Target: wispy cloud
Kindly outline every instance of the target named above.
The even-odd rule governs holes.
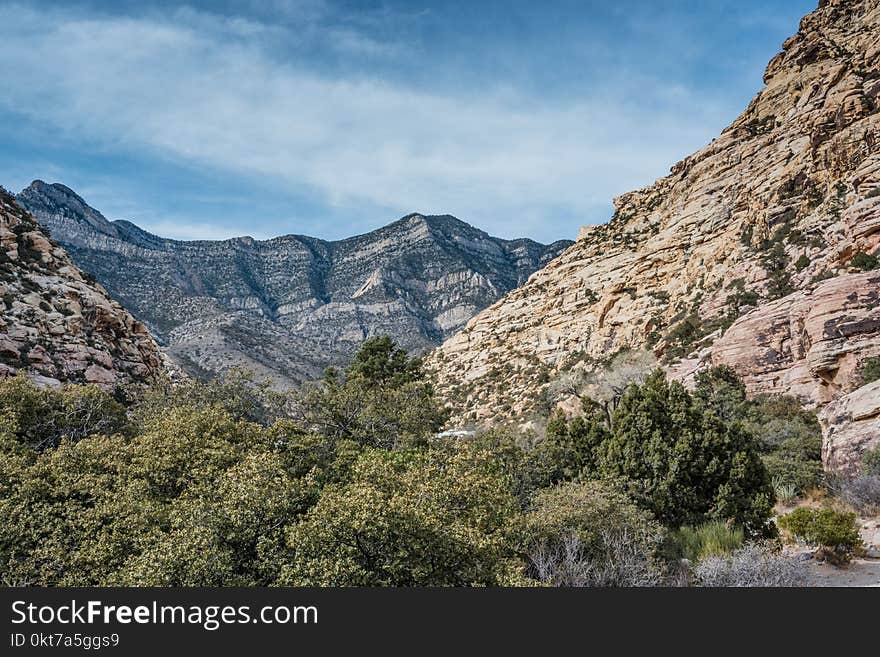
[[[283,57],[267,46],[280,27],[253,20],[222,19],[193,10],[179,11],[170,19],[154,16],[134,18],[35,10],[25,5],[0,6],[0,23],[5,26],[0,48],[1,107],[66,134],[89,139],[105,148],[149,152],[193,165],[270,179],[280,184],[306,189],[329,204],[352,206],[360,202],[392,211],[452,212],[500,235],[540,234],[550,211],[584,218],[579,223],[600,219],[612,195],[653,181],[675,160],[707,141],[730,117],[727,108],[683,86],[650,88],[635,75],[559,103],[546,101],[499,84],[475,91],[433,93],[371,75],[325,75],[293,57]],[[323,33],[333,46],[361,56],[389,55],[398,45],[382,43],[353,29],[333,27]],[[211,235],[206,225],[150,227],[178,237]],[[320,4],[293,4],[281,10],[319,12]]]

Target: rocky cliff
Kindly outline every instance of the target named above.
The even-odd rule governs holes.
[[[88,271],[149,328],[176,361],[192,373],[210,375],[240,365],[287,385],[318,376],[326,366],[345,363],[367,336],[386,333],[411,352],[430,349],[462,327],[467,320],[511,290],[572,243],[563,241],[547,246],[525,239],[511,241],[494,238],[450,216],[410,215],[372,233],[333,242],[293,234],[261,242],[245,237],[221,241],[173,241],[152,235],[125,221],[109,221],[66,186],[36,181],[16,197],[70,253],[79,266]]]
[[[651,348],[673,375],[688,381],[695,371],[713,364],[731,364],[743,377],[750,392],[789,393],[818,408],[856,393],[862,386],[861,371],[867,359],[880,355],[880,272],[874,270],[880,235],[880,4],[875,0],[823,0],[767,66],[762,90],[738,119],[707,146],[672,167],[670,175],[646,188],[615,198],[616,212],[608,224],[584,227],[576,243],[522,286],[468,322],[467,327],[444,343],[429,360],[442,390],[455,405],[458,423],[479,423],[502,414],[522,418],[532,412],[545,384],[576,362],[600,360],[623,348]],[[826,461],[833,466],[853,461],[855,449],[880,441],[878,404],[860,421],[859,437],[826,445]],[[847,418],[846,408],[826,414],[826,438],[843,435],[834,418]]]
[[[24,211],[8,193],[0,187],[0,377],[14,376],[20,372],[43,385],[56,386],[65,381],[94,383],[110,391],[119,386],[150,382],[164,371],[162,354],[144,326],[107,295],[104,289],[75,265],[64,250],[48,236],[31,215]]]

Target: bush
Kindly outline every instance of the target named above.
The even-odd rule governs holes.
[[[694,573],[699,585],[706,587],[795,587],[808,585],[808,568],[805,562],[795,556],[775,553],[768,548],[757,544],[751,544],[737,550],[729,556],[711,556],[698,563],[694,569]]]
[[[715,413],[726,423],[741,422],[745,430],[755,438],[764,464],[772,481],[777,482],[782,492],[793,488],[797,495],[819,485],[824,477],[821,458],[822,432],[815,413],[803,409],[799,401],[793,397],[760,395],[753,400],[746,399],[745,388],[731,367],[718,366],[699,373],[696,378],[696,385],[693,396],[696,404],[703,409]]]
[[[407,451],[390,452],[368,448],[355,465],[350,483],[326,486],[317,504],[289,531],[288,543],[293,559],[282,569],[280,584],[302,586],[441,586],[494,585],[516,583],[518,567],[511,536],[520,510],[505,478],[486,455],[465,444],[449,450]]]
[[[872,357],[866,359],[862,362],[860,367],[861,381],[862,385],[866,385],[875,381],[880,380],[880,357]]]
[[[800,491],[797,485],[788,480],[782,475],[774,475],[771,480],[776,497],[778,501],[784,504],[791,504],[797,497]]]
[[[849,266],[863,271],[867,271],[877,269],[880,265],[880,259],[875,255],[870,254],[863,252],[861,252],[854,255],[849,264]]]
[[[880,443],[874,447],[865,451],[862,456],[861,461],[861,469],[863,474],[868,475],[880,475]]]
[[[674,532],[670,536],[674,557],[681,559],[686,559],[692,562],[696,562],[712,556],[722,556],[727,555],[743,545],[744,535],[741,528],[729,527],[725,522],[713,521],[695,527],[685,526]]]
[[[528,576],[545,583],[556,586],[644,586],[658,584],[662,577],[656,559],[664,537],[662,529],[649,513],[639,509],[622,493],[607,484],[593,481],[584,483],[566,483],[538,492],[531,511],[525,516],[524,535],[524,549],[529,561]]]
[[[0,416],[8,434],[20,443],[38,451],[56,447],[64,437],[77,441],[94,434],[110,434],[125,431],[127,426],[126,409],[109,394],[94,385],[67,385],[58,390],[50,388],[41,388],[22,376],[0,380]]]
[[[817,557],[836,564],[848,562],[855,551],[861,547],[862,543],[855,520],[857,514],[837,511],[829,508],[817,509],[801,507],[789,514],[779,518],[779,526],[810,546],[818,548]]]
[[[132,408],[132,418],[139,423],[162,414],[165,409],[185,407],[195,409],[221,408],[237,419],[268,426],[285,414],[286,396],[271,389],[271,380],[256,381],[253,372],[242,369],[234,369],[217,378],[207,381],[191,379],[181,383],[164,382],[142,393],[135,401]]]
[[[543,440],[537,443],[529,459],[536,484],[543,487],[563,481],[569,481],[584,473],[592,473],[596,470],[597,451],[599,447],[610,435],[601,422],[588,417],[576,417],[568,421],[561,412],[553,415],[548,424]]]
[[[343,373],[329,368],[321,382],[305,386],[296,396],[298,411],[307,429],[318,431],[335,440],[352,440],[360,444],[384,449],[399,446],[424,446],[446,421],[449,414],[435,399],[432,386],[425,380],[419,362],[401,357],[401,353],[382,338],[367,341],[355,357],[352,365]]]
[[[627,491],[637,504],[649,510],[663,523],[674,528],[687,524],[694,525],[710,520],[732,521],[743,528],[748,535],[771,535],[774,529],[769,521],[774,499],[767,472],[760,459],[755,441],[737,422],[723,422],[713,410],[695,402],[681,384],[667,381],[662,371],[657,369],[642,386],[630,386],[613,415],[612,436],[601,444],[599,451],[599,473],[603,476],[627,481]]]
[[[880,474],[869,474],[845,479],[836,486],[836,492],[838,497],[849,504],[858,511],[866,515],[874,515],[880,512]]]

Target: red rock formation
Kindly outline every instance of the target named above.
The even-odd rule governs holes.
[[[499,302],[475,317],[428,359],[441,391],[454,406],[454,421],[459,425],[511,418],[528,419],[546,379],[562,375],[575,357],[596,362],[621,349],[651,347],[674,376],[686,379],[696,370],[714,363],[731,363],[745,378],[750,392],[782,392],[798,395],[806,404],[823,405],[857,388],[862,361],[878,354],[878,295],[880,274],[859,272],[848,265],[855,254],[874,252],[880,244],[880,4],[875,0],[828,0],[801,21],[799,30],[769,63],[764,78],[765,86],[739,118],[707,146],[672,167],[670,175],[648,187],[615,198],[616,213],[607,225],[584,227],[575,244]]]
[[[0,377],[13,376],[21,372],[42,385],[57,386],[64,382],[94,383],[110,391],[118,386],[155,380],[165,370],[163,356],[144,326],[107,295],[106,291],[77,268],[62,248],[53,243],[34,219],[0,188]]]

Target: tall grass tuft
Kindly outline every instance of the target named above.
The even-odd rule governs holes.
[[[743,545],[744,537],[742,527],[729,527],[725,522],[717,521],[711,521],[695,527],[684,526],[672,533],[671,538],[679,558],[689,559],[693,563],[712,556],[727,556]]]

